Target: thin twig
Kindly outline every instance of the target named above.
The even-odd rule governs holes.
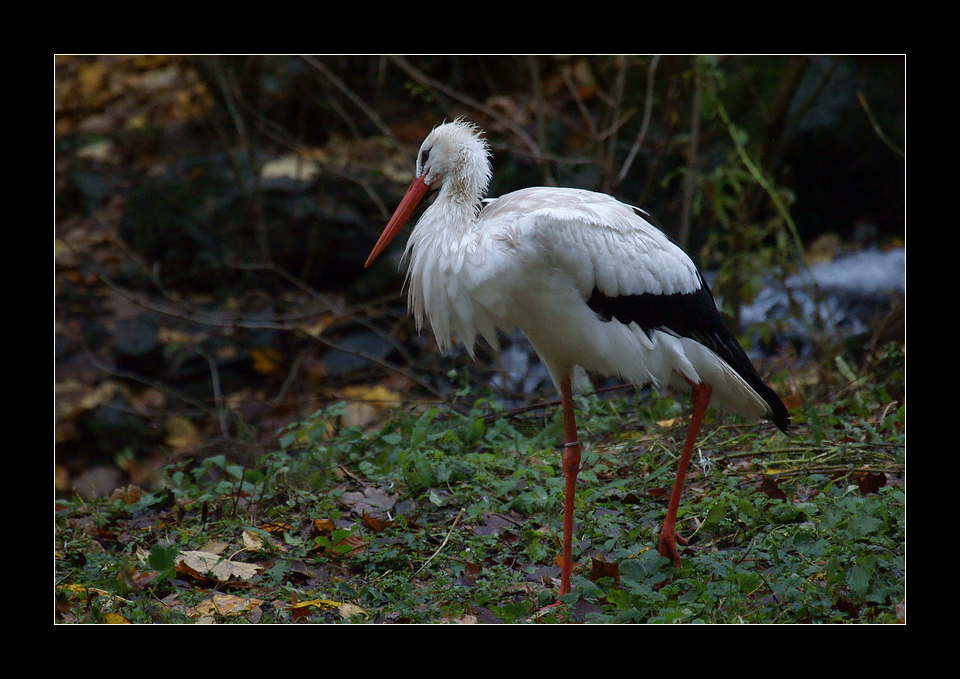
[[[699,145],[701,108],[703,89],[703,78],[700,59],[695,57],[693,63],[693,95],[691,104],[690,139],[688,147],[688,157],[682,192],[682,200],[678,239],[679,245],[685,249],[688,244],[692,217],[694,197],[699,184]]]
[[[253,144],[244,118],[240,113],[235,104],[237,98],[233,81],[228,82],[222,63],[218,61],[215,71],[215,78],[223,96],[224,101],[239,138],[240,145],[247,160],[247,172],[241,171],[240,176],[248,186],[251,199],[249,203],[253,209],[255,228],[260,257],[265,261],[271,260],[270,244],[264,214],[264,199],[256,157],[256,152]]]
[[[466,511],[462,508],[455,518],[441,545],[439,547],[424,563],[414,574],[412,578],[420,574],[431,562],[446,546],[449,541],[451,536],[459,521]]]
[[[654,75],[660,59],[662,55],[654,55],[648,67],[648,78],[644,113],[640,129],[627,157],[622,166],[618,176],[618,182],[621,182],[626,176],[636,156],[643,144],[647,133],[652,114],[654,90]]]
[[[216,361],[210,354],[201,347],[195,346],[186,346],[204,359],[208,364],[210,371],[212,389],[221,432],[225,438],[229,439],[230,437],[228,424],[226,419],[227,409],[224,404],[219,373]]]
[[[890,140],[882,129],[874,116],[866,99],[862,92],[858,91],[857,96],[877,136],[895,153],[902,159],[905,157],[903,150],[899,148]]]

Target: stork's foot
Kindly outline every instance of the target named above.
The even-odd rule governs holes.
[[[689,542],[678,533],[674,525],[669,525],[665,523],[661,531],[659,541],[659,552],[661,556],[672,559],[676,567],[681,567],[681,561],[677,545],[678,542],[681,546],[687,546]]]

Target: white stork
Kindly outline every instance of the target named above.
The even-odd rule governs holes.
[[[488,147],[475,125],[461,119],[435,127],[419,148],[415,178],[364,265],[369,267],[401,229],[430,189],[439,188],[437,199],[423,212],[406,245],[408,302],[419,328],[428,319],[441,349],[449,349],[458,336],[471,354],[478,334],[496,349],[496,331],[521,328],[547,367],[561,396],[566,441],[562,458],[565,481],[564,529],[560,594],[570,593],[574,496],[581,455],[575,418],[572,385],[581,371],[617,376],[637,385],[670,385],[692,389],[692,416],[659,541],[659,553],[681,565],[677,544],[688,544],[676,531],[677,512],[685,476],[704,412],[711,400],[750,420],[770,419],[785,433],[790,421],[787,409],[771,388],[764,384],[734,336],[725,327],[706,282],[688,256],[633,208],[607,195],[585,190],[541,187],[519,190],[491,201],[482,200],[492,173]]]

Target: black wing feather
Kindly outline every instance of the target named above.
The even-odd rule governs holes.
[[[605,322],[616,321],[626,324],[634,322],[649,335],[654,330],[665,331],[694,340],[711,350],[732,367],[769,406],[772,413],[770,419],[785,433],[790,423],[788,411],[774,391],[763,382],[749,358],[734,336],[725,325],[706,282],[698,271],[700,287],[692,293],[662,294],[647,293],[632,295],[605,296],[596,287],[586,304]]]

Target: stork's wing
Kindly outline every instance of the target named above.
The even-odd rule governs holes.
[[[603,194],[575,189],[551,188],[532,188],[511,193],[488,204],[481,214],[481,221],[499,230],[499,237],[535,267],[540,259],[548,266],[559,267],[570,275],[584,300],[588,300],[595,288],[605,295],[613,297],[621,295],[690,293],[700,288],[700,277],[694,264],[680,248],[641,216],[640,211]]]

